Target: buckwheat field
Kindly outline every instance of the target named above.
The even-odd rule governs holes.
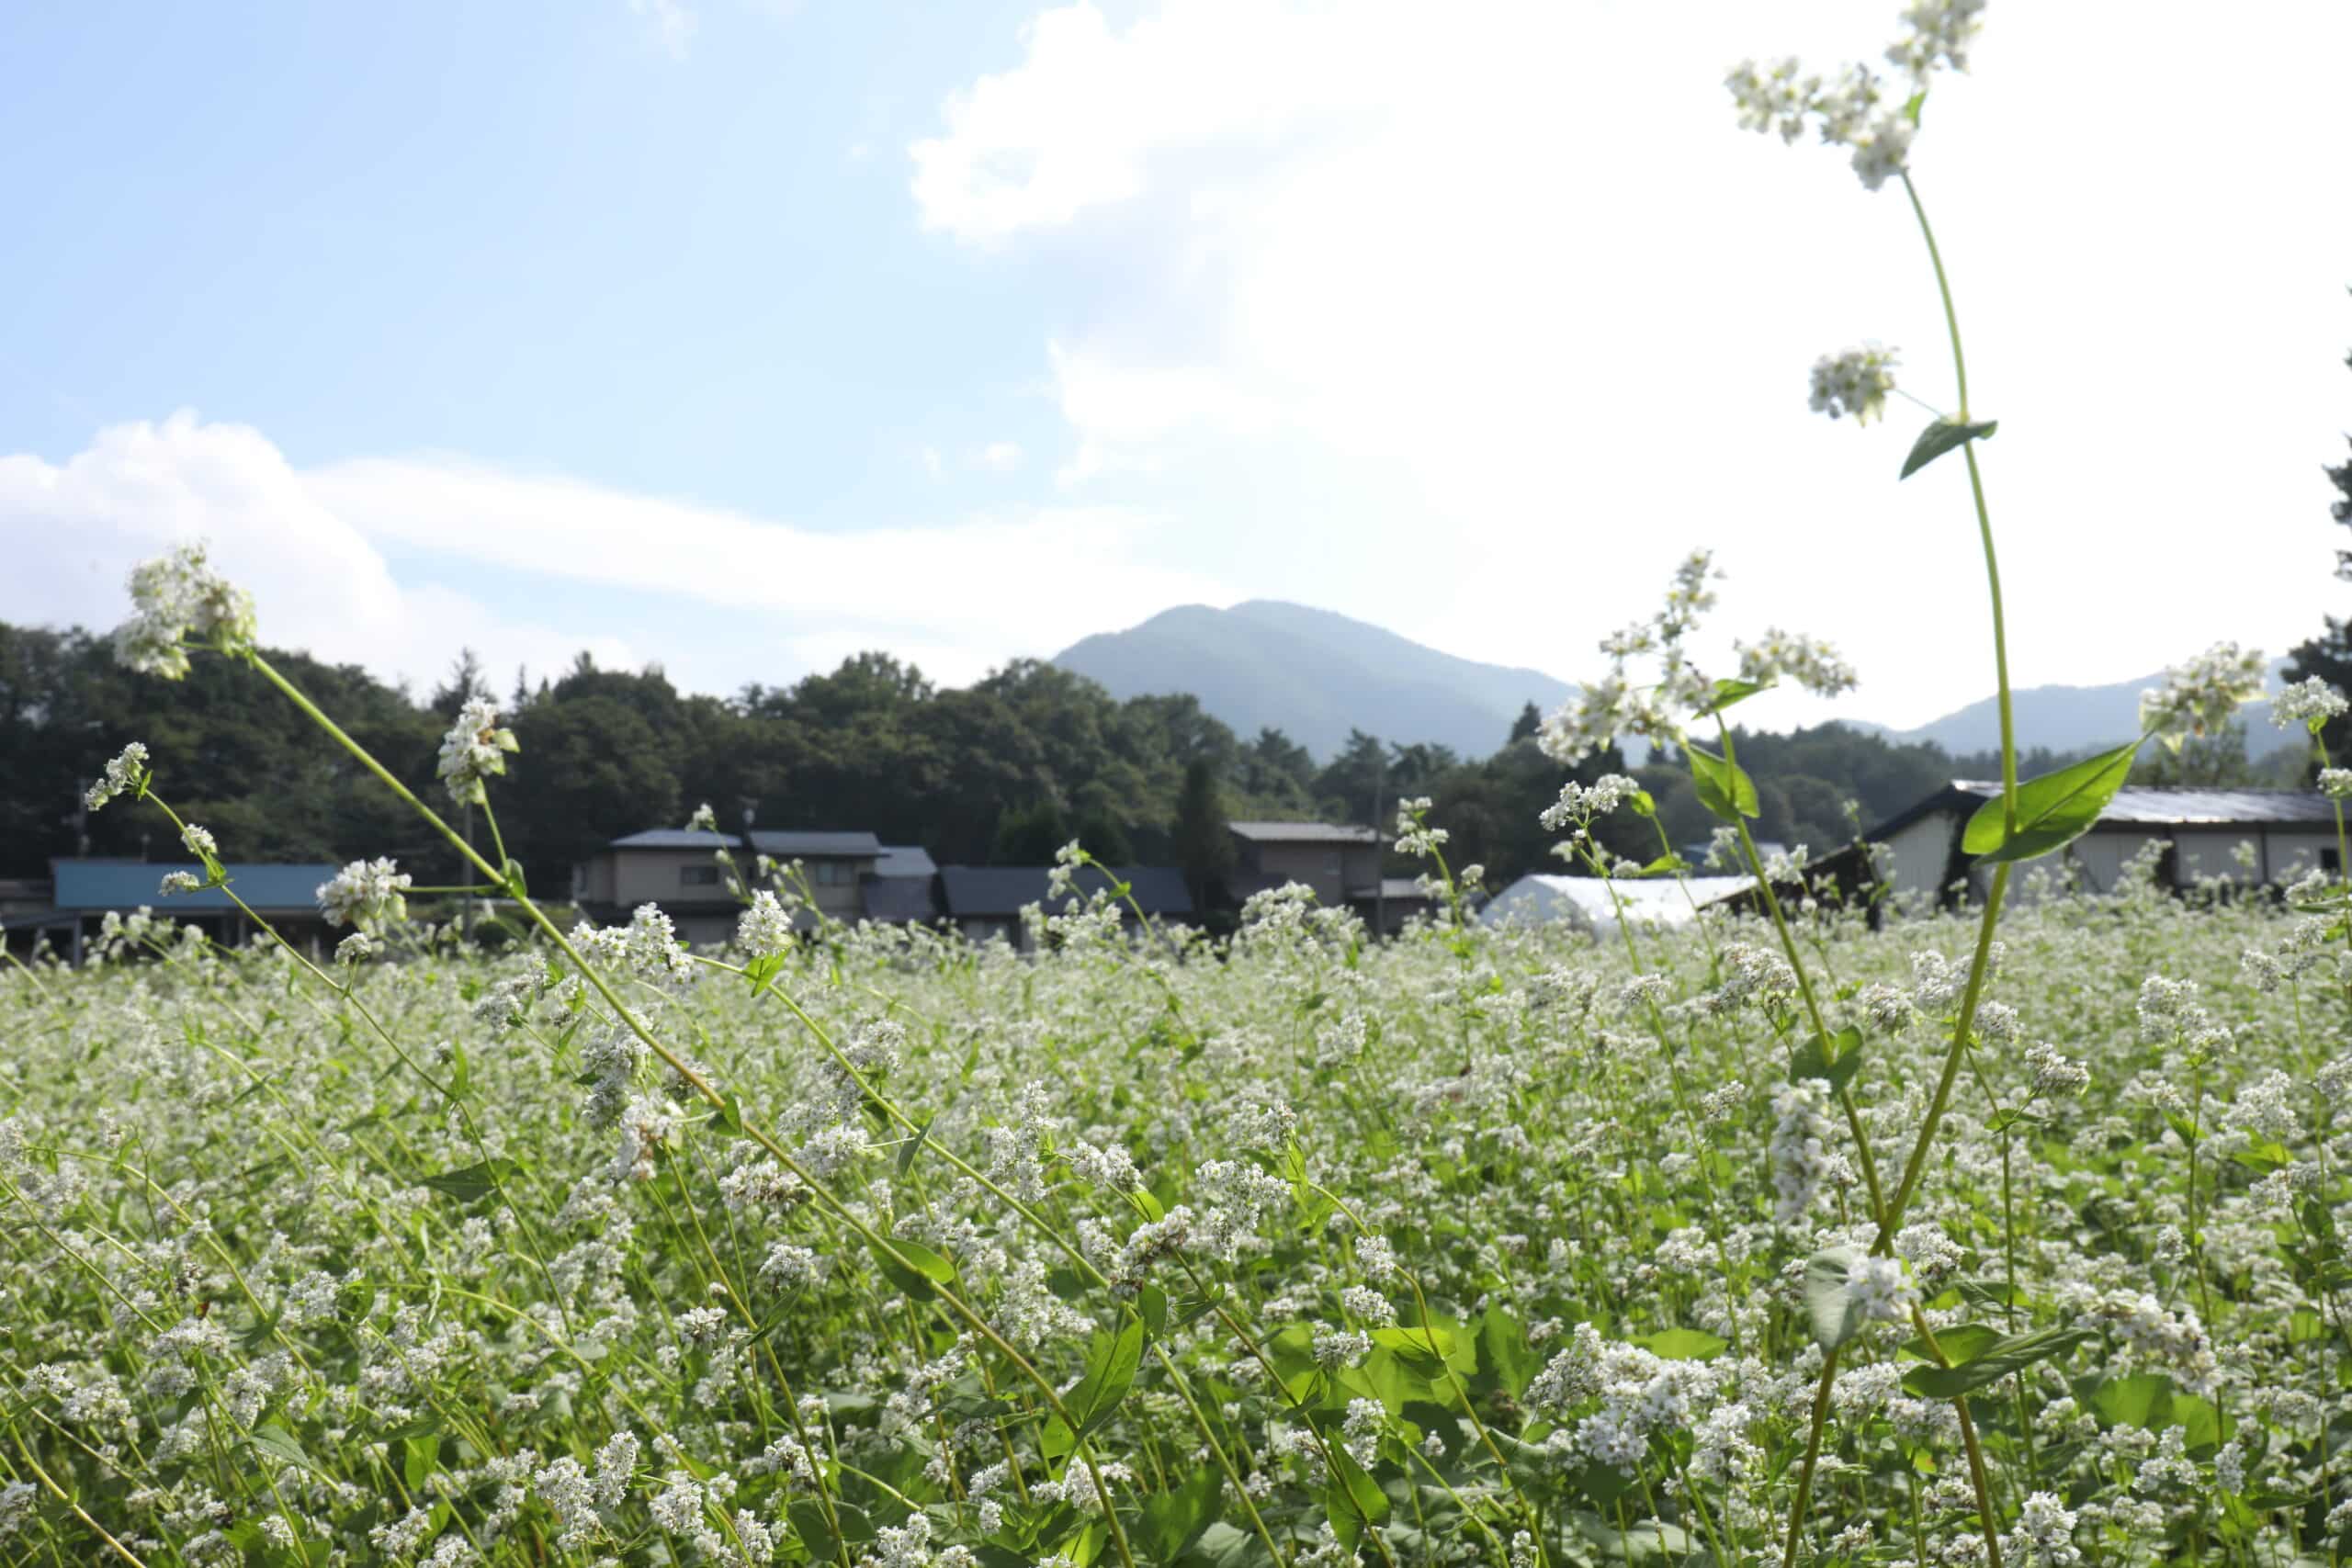
[[[197,861],[76,968],[41,956],[0,974],[0,1562],[836,1564],[842,1568],[1653,1563],[2337,1563],[2352,1526],[2344,1465],[2352,893],[2333,869],[2271,889],[2162,886],[2147,857],[2106,892],[2081,891],[2066,857],[2147,748],[2211,730],[2262,687],[2260,656],[2217,647],[2147,696],[2140,741],[2041,778],[2018,778],[1982,417],[1969,409],[1959,315],[1908,162],[1932,79],[1963,65],[1982,0],[1921,0],[1882,67],[1750,63],[1729,78],[1743,126],[1846,148],[1865,188],[1902,187],[1950,325],[1951,378],[1909,457],[1982,543],[2004,731],[2002,791],[1964,829],[1979,890],[1945,908],[1759,855],[1727,711],[1785,684],[1836,693],[1854,678],[1827,643],[1774,628],[1737,644],[1736,673],[1702,673],[1692,634],[1717,604],[1707,556],[1690,557],[1658,611],[1602,642],[1607,667],[1543,731],[1564,765],[1632,735],[1686,764],[1754,898],[1673,928],[1481,925],[1426,801],[1401,803],[1394,844],[1425,869],[1437,912],[1386,942],[1296,886],[1252,897],[1229,938],[1154,922],[1117,886],[1028,921],[1035,948],[820,919],[791,867],[720,856],[743,913],[731,942],[690,949],[656,906],[603,930],[536,901],[498,840],[497,800],[533,767],[489,700],[469,704],[442,745],[436,797],[413,795],[264,657],[252,600],[187,547],[133,574],[121,660],[164,679],[220,658],[297,708],[468,867],[464,886],[425,889],[390,858],[356,860],[318,892],[341,946],[222,948],[170,917],[174,891],[226,889],[236,848],[180,816],[142,746],[118,756],[87,806],[149,815]],[[1603,852],[1595,829],[1654,815],[1632,779],[1568,784],[1545,819],[1576,866],[1611,882],[1688,872],[1664,836],[1646,865]],[[1883,415],[1900,357],[1873,344],[1823,357],[1811,397],[1832,418]],[[2331,796],[2352,791],[2317,739],[2346,698],[2314,679],[2275,698]],[[494,906],[523,937],[495,953],[407,910],[428,896]]]

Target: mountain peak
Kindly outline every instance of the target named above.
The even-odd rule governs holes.
[[[1361,729],[1395,743],[1440,743],[1465,756],[1485,756],[1502,745],[1525,703],[1548,710],[1572,694],[1572,686],[1544,673],[1462,659],[1333,611],[1283,601],[1256,599],[1221,609],[1197,604],[1172,606],[1125,630],[1090,636],[1062,651],[1051,662],[1100,682],[1117,698],[1186,692],[1246,739],[1271,726],[1325,759],[1343,748],[1350,729]]]

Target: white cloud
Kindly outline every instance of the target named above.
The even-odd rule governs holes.
[[[1175,602],[1235,597],[1210,577],[1157,562],[1166,537],[1144,514],[1109,506],[1003,510],[958,522],[833,534],[550,476],[514,474],[455,457],[365,458],[297,471],[260,432],[178,414],[163,423],[112,426],[62,466],[26,455],[0,457],[0,527],[17,568],[0,581],[0,621],[112,626],[124,614],[123,577],[132,564],[177,539],[209,538],[219,568],[255,592],[265,639],[430,684],[462,645],[476,648],[492,670],[560,670],[583,648],[609,667],[659,660],[689,689],[729,691],[750,680],[776,684],[866,647],[916,656],[934,679],[967,682],[1014,654],[1048,655],[1114,618],[1138,619]],[[561,626],[503,613],[481,569],[495,569],[502,585],[531,579],[611,590],[629,618],[627,637],[576,608]]]
[[[262,434],[243,426],[202,423],[185,412],[164,422],[116,425],[99,432],[88,448],[59,466],[28,455],[0,456],[0,530],[16,568],[0,579],[0,619],[17,623],[113,627],[128,611],[123,581],[131,566],[181,540],[207,539],[218,569],[255,593],[266,639],[430,687],[463,646],[472,646],[494,671],[560,669],[584,649],[606,664],[634,666],[642,656],[625,640],[590,628],[558,630],[535,620],[500,615],[466,592],[441,581],[398,581],[368,537],[314,497],[280,452]]]
[[[1211,546],[1250,552],[1250,592],[1324,603],[1470,655],[1579,674],[1599,635],[1648,608],[1681,550],[1713,543],[1726,569],[1725,632],[1788,624],[1840,640],[1867,682],[1840,711],[1913,722],[1983,694],[1991,683],[1975,536],[1958,464],[1893,483],[1917,411],[1861,434],[1805,413],[1804,374],[1815,355],[1871,336],[1903,347],[1905,385],[1938,405],[1953,400],[1933,281],[1899,189],[1865,194],[1837,152],[1739,133],[1720,78],[1740,56],[1800,51],[1817,67],[1876,55],[1894,28],[1897,4],[1568,6],[1544,0],[1464,0],[1437,22],[1419,5],[1169,0],[1122,28],[1084,4],[1045,10],[1025,28],[1020,62],[948,97],[939,134],[913,145],[912,200],[927,227],[1122,282],[1081,316],[1038,330],[1074,446],[1063,483],[1178,509]],[[1985,455],[2020,682],[2127,679],[2226,635],[2280,650],[2341,606],[2317,466],[2341,454],[2352,209],[2316,195],[2335,182],[2334,62],[2352,46],[2352,9],[2301,7],[2119,31],[2093,7],[1996,6],[1968,77],[1937,86],[1916,156],[1970,333],[1976,411],[2003,420]],[[2197,80],[2197,113],[2153,104],[2124,83]]]
[[[1018,468],[1023,460],[1023,448],[1017,444],[1007,440],[989,443],[979,453],[978,460],[983,467],[999,473],[1009,473]]]

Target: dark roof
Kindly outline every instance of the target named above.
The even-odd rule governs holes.
[[[1011,917],[1030,903],[1046,904],[1050,912],[1061,912],[1073,901],[1070,896],[1048,902],[1047,891],[1051,867],[976,867],[941,866],[938,878],[948,915],[954,919]],[[1115,877],[1129,884],[1135,900],[1148,915],[1189,917],[1194,910],[1181,871],[1175,867],[1114,867]],[[1072,880],[1081,897],[1110,886],[1102,872],[1091,867],[1080,868]]]
[[[145,905],[163,914],[222,912],[235,908],[226,892],[217,889],[164,897],[160,890],[163,877],[178,870],[203,877],[202,866],[191,863],[59,859],[51,861],[55,906],[59,910],[128,911]],[[224,868],[236,895],[258,912],[281,915],[314,912],[317,888],[335,875],[339,868],[333,864],[231,863]]]
[[[881,857],[868,875],[886,878],[931,877],[936,874],[937,867],[927,851],[919,846],[881,846]]]
[[[2315,790],[2127,786],[2120,790],[2100,815],[2098,826],[2243,827],[2291,826],[2334,826],[2335,803]],[[1882,840],[1938,811],[1972,812],[2002,794],[1999,782],[1957,780],[1866,833],[1869,840]]]
[[[709,850],[736,847],[740,841],[732,836],[711,831],[690,829],[656,829],[646,830],[612,840],[607,847],[615,849]]]
[[[1370,827],[1306,821],[1230,821],[1229,828],[1233,834],[1253,842],[1347,842],[1371,844],[1376,842],[1379,835]]]
[[[871,831],[822,830],[776,830],[754,829],[750,835],[755,851],[779,859],[822,857],[879,858],[884,849]]]
[[[868,858],[879,856],[883,848],[871,831],[754,830],[750,835],[753,851],[777,858],[843,857]],[[736,851],[742,847],[741,836],[692,829],[652,829],[613,840],[607,847],[618,849]]]
[[[873,921],[927,923],[938,918],[940,911],[933,876],[923,875],[866,876],[862,882],[864,917]]]

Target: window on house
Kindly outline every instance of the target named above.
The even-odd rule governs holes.
[[[1340,852],[1335,850],[1326,852],[1324,868],[1325,874],[1330,875],[1339,875],[1342,868],[1342,856]]]
[[[2323,871],[2333,874],[2341,870],[2341,864],[2338,848],[2327,847],[2320,850],[2320,866]]]
[[[690,887],[716,886],[719,882],[719,869],[715,865],[688,865],[681,868],[681,886]]]
[[[820,860],[814,863],[809,869],[810,881],[815,886],[837,886],[849,885],[851,866],[839,861]]]

